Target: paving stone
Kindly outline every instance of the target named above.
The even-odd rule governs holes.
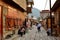
[[[58,37],[47,36],[47,34],[43,27],[41,27],[41,31],[39,33],[37,30],[36,26],[34,24],[31,31],[30,29],[28,33],[27,33],[22,37],[19,36],[14,38],[14,39],[11,40],[60,40],[59,38],[60,38],[60,37]]]

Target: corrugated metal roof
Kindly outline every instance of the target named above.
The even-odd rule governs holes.
[[[39,13],[50,13],[50,11],[48,10],[43,10]]]

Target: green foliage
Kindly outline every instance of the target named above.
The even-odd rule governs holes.
[[[36,18],[39,20],[40,20],[40,17]]]

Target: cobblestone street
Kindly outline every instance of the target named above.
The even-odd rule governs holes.
[[[9,39],[6,40],[60,40],[59,37],[55,37],[47,36],[46,32],[43,27],[41,27],[41,31],[39,32],[37,31],[36,26],[33,26],[31,31],[30,29],[29,32],[24,35],[22,36],[24,37],[21,37],[17,35],[13,38]]]
[[[60,40],[60,0],[0,0],[0,40]]]

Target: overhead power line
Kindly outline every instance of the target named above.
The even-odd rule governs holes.
[[[48,0],[46,0],[45,4],[44,9],[45,10]]]

